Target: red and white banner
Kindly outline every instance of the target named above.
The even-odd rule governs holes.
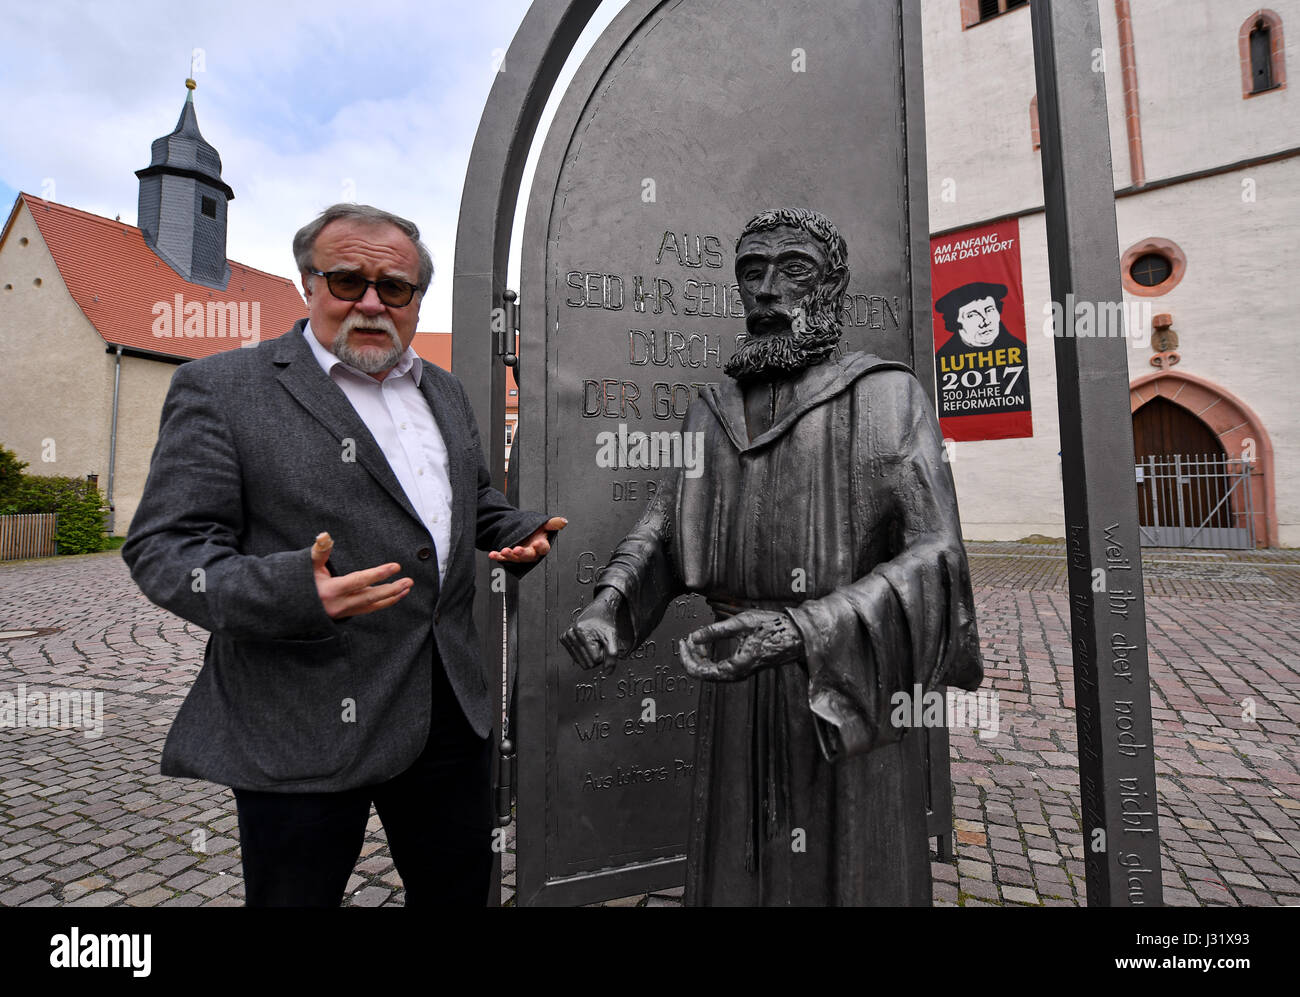
[[[941,430],[946,440],[967,441],[1033,437],[1020,255],[1018,220],[1012,219],[931,239],[931,280],[934,315],[935,368]]]

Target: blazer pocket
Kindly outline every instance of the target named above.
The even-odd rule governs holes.
[[[326,778],[339,773],[354,761],[361,739],[361,727],[370,719],[365,710],[375,707],[357,681],[347,634],[320,640],[294,641],[238,642],[235,648],[242,680],[242,693],[234,711],[241,737],[253,761],[270,781],[287,783]]]
[[[334,643],[344,640],[346,635],[340,632],[322,637],[304,638],[280,638],[264,642],[271,647],[282,647],[289,650],[298,649],[308,650],[317,649],[324,651],[329,651]]]

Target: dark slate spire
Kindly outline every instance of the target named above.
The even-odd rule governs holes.
[[[223,290],[229,279],[226,251],[227,204],[235,195],[221,177],[221,159],[215,148],[204,139],[199,130],[193,99],[195,80],[186,79],[187,96],[174,131],[153,141],[151,164],[135,173],[140,181],[138,223],[149,246],[184,279]]]

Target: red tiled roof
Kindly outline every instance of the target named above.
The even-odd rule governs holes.
[[[417,332],[412,341],[411,346],[421,358],[447,371],[452,371],[452,338],[451,333],[436,332]]]
[[[412,347],[421,358],[445,370],[452,371],[452,334],[448,332],[417,332],[412,341]],[[513,369],[507,368],[507,409],[511,411],[517,410],[518,404],[517,386],[514,375]]]
[[[235,348],[253,338],[271,339],[289,330],[295,321],[308,315],[306,306],[292,281],[228,260],[231,276],[224,292],[184,280],[148,247],[139,228],[25,194],[19,196],[31,213],[72,297],[107,344],[193,359]],[[208,304],[238,305],[243,326],[233,332],[227,327],[223,336],[206,317],[219,311]],[[196,301],[203,306],[205,337],[185,336],[184,307]],[[171,318],[170,337],[155,334],[167,330],[163,318]],[[182,301],[182,315],[173,315],[178,294]],[[251,328],[253,335],[240,335]]]

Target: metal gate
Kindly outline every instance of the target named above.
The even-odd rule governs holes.
[[[1144,456],[1135,466],[1136,472],[1141,544],[1145,546],[1251,549],[1255,546],[1251,484],[1252,462],[1220,455],[1180,455]]]

